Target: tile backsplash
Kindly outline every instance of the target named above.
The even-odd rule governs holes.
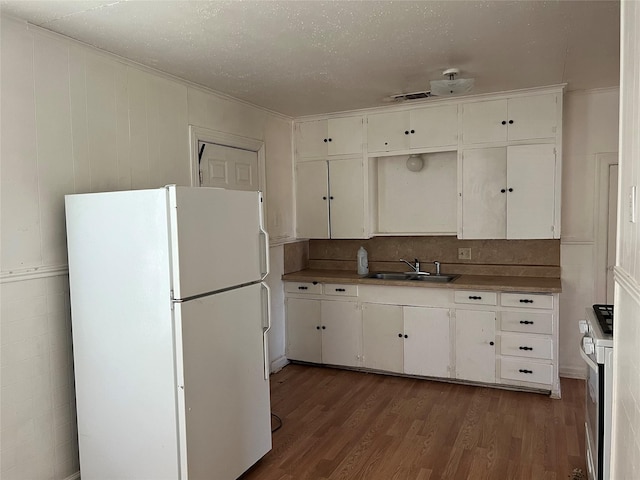
[[[403,258],[412,261],[417,258],[421,262],[423,271],[435,271],[433,261],[441,261],[443,273],[528,276],[560,278],[560,240],[460,240],[453,236],[385,236],[362,240],[308,240],[308,261],[298,254],[304,251],[304,246],[307,242],[299,242],[285,246],[285,258],[291,258],[286,264],[300,266],[291,272],[305,268],[343,270],[356,270],[356,254],[359,247],[363,246],[368,252],[370,270],[404,271],[407,267],[399,260]],[[466,248],[471,250],[471,258],[462,260],[458,258],[458,248]]]

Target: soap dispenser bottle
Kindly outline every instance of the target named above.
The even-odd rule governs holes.
[[[369,273],[368,262],[368,255],[366,250],[362,246],[358,249],[357,256],[357,269],[358,275],[366,275]]]

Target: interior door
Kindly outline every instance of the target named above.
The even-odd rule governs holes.
[[[227,188],[226,189],[259,191],[258,159],[257,152],[215,144],[202,142],[200,148],[204,147],[200,161],[200,186]]]
[[[182,453],[182,469],[186,465],[189,478],[237,478],[271,449],[271,430],[269,384],[264,375],[264,352],[263,331],[265,324],[260,283],[176,304],[176,358],[178,370],[179,425]]]

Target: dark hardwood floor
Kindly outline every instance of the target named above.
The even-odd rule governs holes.
[[[582,479],[577,469],[586,472],[584,450],[584,381],[562,378],[562,400],[554,400],[544,395],[300,365],[289,365],[271,377],[272,411],[283,420],[282,427],[273,434],[273,450],[243,476],[242,480],[361,479],[372,480],[445,479],[535,480]]]

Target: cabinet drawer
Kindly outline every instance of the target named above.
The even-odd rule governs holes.
[[[537,358],[551,360],[553,357],[553,343],[551,337],[513,334],[501,334],[500,354],[506,355],[533,358]]]
[[[288,293],[313,294],[322,294],[322,284],[315,282],[285,282],[285,291]]]
[[[553,295],[520,293],[503,293],[501,296],[501,305],[511,307],[533,308],[544,309],[553,309]]]
[[[501,330],[506,331],[542,334],[553,334],[553,315],[550,313],[538,313],[526,311],[504,311],[500,313],[501,319]]]
[[[540,384],[551,385],[553,381],[553,364],[538,362],[527,360],[522,360],[501,358],[500,361],[501,378],[504,379],[535,383]],[[502,383],[509,383],[508,381]]]
[[[331,284],[324,284],[324,294],[334,296],[349,296],[354,297],[358,295],[357,285]]]
[[[456,303],[472,304],[489,305],[497,305],[497,295],[495,292],[479,291],[469,291],[466,290],[462,291],[455,291],[454,295],[454,299]]]

